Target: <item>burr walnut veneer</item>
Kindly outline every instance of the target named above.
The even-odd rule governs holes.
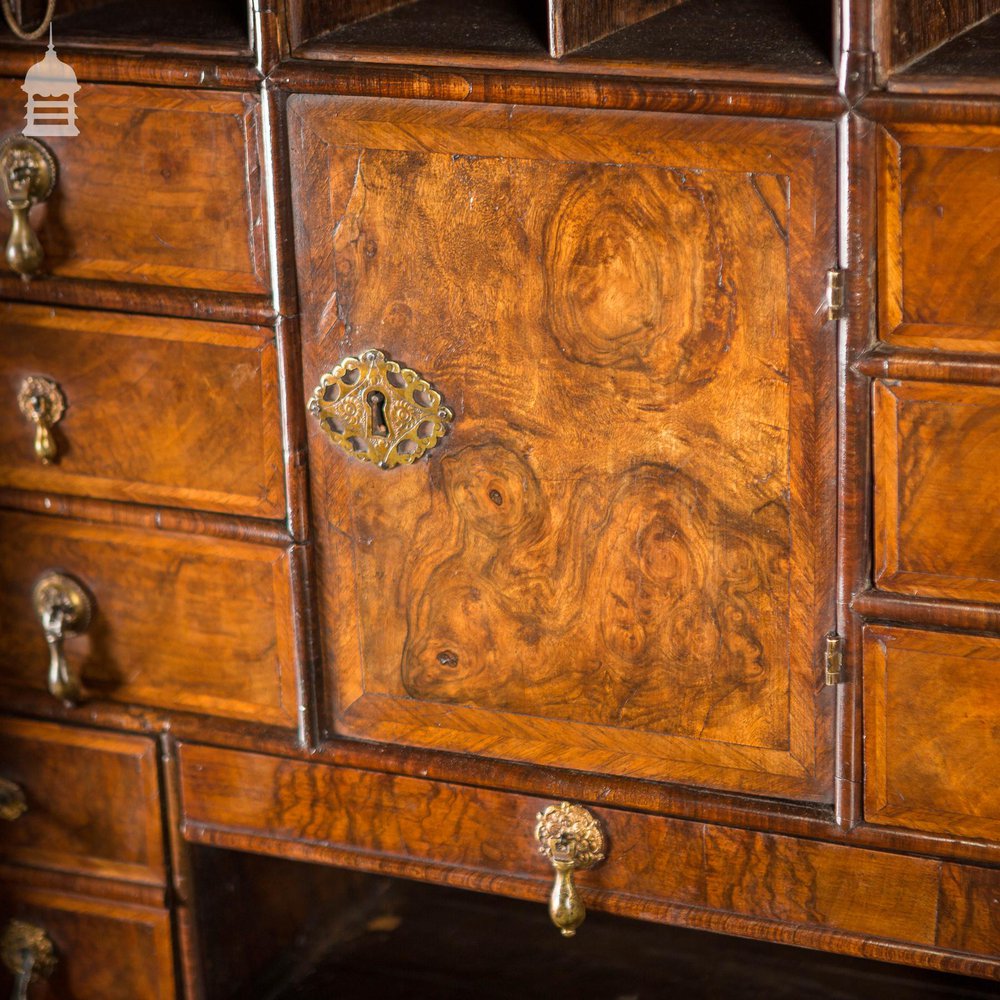
[[[212,1000],[306,996],[322,955],[399,928],[382,875],[479,891],[498,921],[518,909],[489,896],[545,903],[562,935],[586,938],[585,910],[684,926],[983,979],[1000,978],[1000,245],[1000,6],[993,0],[861,0],[803,5],[781,0],[495,0],[152,2],[135,12],[100,0],[58,0],[53,40],[76,74],[79,135],[51,138],[57,186],[27,217],[43,251],[34,274],[0,274],[0,987],[30,1000]],[[45,45],[0,40],[0,139],[23,128],[24,76]],[[29,188],[0,145],[3,237]],[[552,928],[544,951],[569,962],[573,947]],[[18,0],[15,13],[29,24],[47,5]],[[445,948],[425,960],[446,977],[453,957]],[[373,962],[366,996],[388,983]],[[835,995],[818,974],[815,997]]]

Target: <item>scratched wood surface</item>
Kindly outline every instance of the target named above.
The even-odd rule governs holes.
[[[333,447],[310,417],[310,461],[332,726],[348,734],[592,770],[818,798],[830,793],[830,696],[817,683],[821,637],[833,624],[833,343],[822,313],[824,270],[831,260],[833,195],[832,130],[824,125],[758,125],[722,120],[479,108],[295,97],[290,102],[306,391],[343,357],[375,346],[430,380],[457,414],[447,439],[417,465],[387,473],[362,465]]]

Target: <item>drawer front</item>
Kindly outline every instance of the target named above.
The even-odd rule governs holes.
[[[1000,469],[995,458],[1000,446],[1000,388],[956,384],[880,381],[874,386],[876,585],[900,593],[997,602],[1000,598],[1000,519],[993,516],[1000,487]]]
[[[865,631],[864,658],[865,795],[866,818],[869,822],[927,830],[940,834],[1000,841],[1000,784],[996,778],[1000,752],[1000,639],[887,627],[868,626]]]
[[[860,936],[996,957],[981,907],[1000,889],[999,872],[945,864],[934,860],[610,809],[590,808],[606,834],[607,856],[598,866],[575,875],[586,905],[621,913],[837,949],[839,936]],[[408,777],[184,744],[179,751],[184,834],[190,841],[437,881],[544,901],[552,887],[552,871],[534,839],[537,813],[552,803],[546,799]],[[783,937],[780,928],[787,925],[794,938]],[[821,928],[824,939],[806,939]]]
[[[385,470],[347,455],[310,417],[310,462],[332,727],[344,734],[570,768],[814,799],[829,796],[832,695],[817,682],[823,636],[834,623],[835,337],[824,316],[825,272],[834,259],[833,127],[668,116],[293,97],[289,106],[307,395],[342,358],[377,349],[430,381],[455,416],[438,447],[412,465]]]
[[[88,630],[64,643],[70,670],[79,673],[92,698],[231,717],[282,726],[294,726],[297,701],[289,574],[289,550],[280,547],[11,513],[0,515],[0,633],[6,637],[0,655],[0,680],[6,685],[45,690],[48,665],[46,642],[31,599],[36,580],[53,568],[81,583],[94,605]]]
[[[14,919],[42,930],[54,948],[55,964],[48,979],[32,979],[28,994],[32,1000],[175,1000],[176,995],[169,913],[165,910],[74,895],[32,885],[27,881],[1,881],[0,886],[0,936]],[[5,997],[13,987],[9,970],[0,963],[0,991]]]
[[[258,99],[243,94],[87,84],[77,96],[80,135],[45,139],[58,161],[58,182],[54,195],[31,215],[45,253],[44,271],[59,277],[92,279],[241,293],[264,293],[267,287],[259,170],[261,154],[257,133]],[[25,99],[19,80],[0,81],[0,134],[22,131]],[[11,215],[0,202],[0,222],[7,233]]]
[[[276,353],[273,333],[260,328],[5,304],[0,309],[0,485],[269,517],[283,517],[284,499]],[[35,452],[36,426],[19,405],[26,380],[38,377],[54,382],[65,406],[53,429],[56,456],[45,465]]]
[[[1000,351],[1000,286],[995,277],[1000,256],[1000,128],[975,126],[894,125],[882,134],[880,153],[879,235],[881,338],[897,345],[956,351]]]
[[[92,731],[0,717],[0,792],[15,784],[26,808],[18,818],[0,823],[0,858],[39,867],[54,868],[160,885],[165,883],[164,856],[155,745],[151,739]]]

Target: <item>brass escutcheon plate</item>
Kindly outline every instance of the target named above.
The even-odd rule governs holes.
[[[52,193],[56,185],[58,170],[55,157],[47,147],[35,138],[19,135],[11,135],[0,142],[0,181],[3,185],[5,197],[11,197],[23,182],[28,180],[27,196],[31,204],[46,200]]]
[[[309,401],[309,410],[332,441],[352,457],[384,469],[411,464],[436,445],[453,419],[453,412],[442,404],[441,394],[414,371],[386,358],[382,351],[370,349],[356,357],[346,357],[321,378]]]

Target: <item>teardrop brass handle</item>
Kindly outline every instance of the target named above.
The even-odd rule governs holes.
[[[14,782],[0,777],[0,820],[13,821],[19,818],[27,809],[27,802],[23,790]]]
[[[56,965],[55,948],[50,938],[42,928],[30,923],[18,920],[10,920],[0,941],[0,959],[15,978],[12,1000],[27,1000],[29,986],[33,980],[48,978]]]
[[[50,570],[36,581],[33,593],[34,608],[41,624],[50,654],[47,684],[50,694],[70,706],[82,700],[84,694],[82,679],[69,665],[64,652],[63,645],[65,638],[84,633],[89,625],[92,613],[92,602],[82,585],[69,576]]]
[[[565,802],[547,808],[538,814],[535,835],[539,845],[539,850],[550,862],[555,870],[555,880],[550,897],[549,910],[553,922],[565,937],[573,936],[585,918],[586,912],[575,883],[574,873],[594,866],[605,858],[605,838],[598,820],[585,807]]]
[[[58,173],[55,157],[47,147],[35,138],[14,134],[0,143],[0,183],[7,206],[12,216],[11,230],[6,247],[6,260],[12,269],[27,281],[41,270],[44,254],[40,241],[30,226],[29,211],[35,205],[48,199],[55,187]]]
[[[35,428],[34,445],[35,454],[42,464],[50,464],[57,456],[58,450],[52,431],[55,424],[59,422],[65,412],[66,404],[65,398],[58,384],[50,379],[40,376],[28,376],[23,381],[18,394],[18,405],[25,419]]]

